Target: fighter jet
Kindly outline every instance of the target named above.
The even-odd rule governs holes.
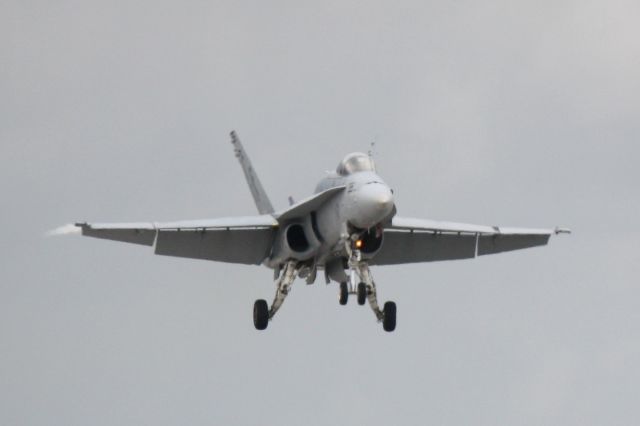
[[[155,254],[251,265],[263,265],[274,270],[275,296],[270,306],[263,299],[255,301],[253,308],[253,321],[256,329],[265,330],[289,293],[296,278],[304,279],[308,285],[314,283],[319,273],[323,274],[326,283],[339,283],[338,301],[344,306],[353,294],[360,306],[367,302],[385,331],[390,332],[396,329],[396,303],[389,301],[380,309],[375,285],[370,266],[376,266],[463,259],[538,246],[546,245],[553,234],[570,232],[564,228],[545,229],[513,228],[477,225],[401,217],[397,216],[393,191],[378,174],[371,155],[357,152],[346,155],[334,172],[330,172],[319,182],[312,196],[279,210],[274,209],[236,133],[231,131],[231,141],[260,215],[171,222],[125,223],[75,223],[82,235],[155,247]]]

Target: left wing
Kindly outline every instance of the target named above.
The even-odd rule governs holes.
[[[391,226],[384,229],[384,241],[380,250],[370,262],[371,264],[382,265],[449,260],[472,258],[478,256],[492,254],[538,246],[542,246],[547,244],[551,235],[571,232],[560,228],[552,229],[510,228],[506,227],[488,226],[436,221],[420,219],[394,217]]]
[[[260,216],[238,217],[158,223],[153,222],[139,223],[106,223],[100,224],[78,223],[83,235],[93,237],[150,246],[155,245],[155,254],[245,264],[260,264],[270,254],[274,237],[278,224],[270,214]]]

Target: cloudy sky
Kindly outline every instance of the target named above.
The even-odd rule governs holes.
[[[322,424],[627,425],[640,423],[640,243],[638,172],[640,124],[640,3],[631,0],[486,2],[362,1],[28,1],[6,0],[0,3],[0,218],[0,425],[177,425]],[[467,261],[375,268],[381,299],[398,303],[398,330],[385,334],[368,307],[337,305],[337,285],[298,283],[266,333],[254,330],[250,313],[255,299],[273,297],[272,274],[268,269],[153,256],[148,248],[77,237],[43,238],[46,230],[68,222],[170,220],[255,213],[255,208],[228,139],[229,130],[237,129],[274,204],[285,207],[288,195],[302,199],[347,152],[366,149],[375,139],[379,172],[396,191],[399,215],[479,223],[537,227],[570,226],[575,234],[554,238],[548,247]]]

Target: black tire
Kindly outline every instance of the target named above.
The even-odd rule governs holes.
[[[266,329],[268,324],[269,318],[269,312],[268,305],[266,301],[262,299],[255,301],[253,309],[253,317],[254,325],[257,330],[262,330]]]
[[[348,301],[348,297],[349,295],[348,290],[347,283],[343,282],[341,284],[340,282],[339,301],[340,305],[346,305]]]
[[[362,282],[358,284],[357,291],[357,301],[359,305],[364,305],[366,300],[368,291],[367,292],[367,287],[365,283]]]
[[[396,303],[389,301],[384,304],[383,312],[384,316],[383,321],[383,327],[385,331],[390,332],[394,331],[396,327]]]

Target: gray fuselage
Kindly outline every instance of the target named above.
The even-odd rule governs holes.
[[[316,267],[322,267],[333,262],[342,266],[342,259],[346,259],[349,245],[354,243],[364,234],[377,232],[381,240],[381,228],[396,214],[392,190],[375,171],[372,160],[364,154],[355,153],[348,155],[339,166],[337,171],[330,174],[320,181],[315,190],[316,195],[334,188],[344,188],[308,215],[280,223],[280,234],[271,257],[267,262],[269,266],[276,267],[291,258],[303,261],[308,261]],[[373,256],[375,252],[365,251],[365,255]],[[335,269],[343,269],[337,265]]]

